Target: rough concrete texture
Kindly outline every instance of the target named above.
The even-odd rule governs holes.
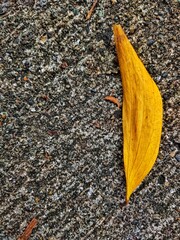
[[[179,193],[178,184],[179,179],[178,168],[180,157],[179,147],[180,139],[178,135],[179,121],[179,87],[178,72],[180,68],[178,64],[179,5],[179,1],[173,0],[126,0],[122,1],[118,0],[113,5],[111,0],[99,1],[90,20],[85,22],[85,17],[92,4],[91,0],[76,1],[68,0],[64,1],[58,0],[21,0],[13,1],[1,0],[0,7],[0,151],[0,240],[14,240],[23,232],[28,222],[35,216],[38,220],[38,225],[31,235],[30,239],[35,240],[65,240],[92,240],[96,239],[105,240],[132,240],[136,239],[175,240],[179,238],[178,220],[179,222],[178,197]],[[122,152],[122,115],[115,105],[104,101],[105,96],[112,94],[122,102],[122,88],[112,32],[113,23],[120,23],[123,27],[133,45],[150,73],[156,82],[162,94],[164,106],[164,118],[162,140],[158,158],[154,167],[148,176],[133,194],[128,206],[124,206],[125,192],[125,181]]]

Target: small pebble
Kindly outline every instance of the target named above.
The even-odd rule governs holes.
[[[160,184],[164,184],[165,182],[165,176],[164,175],[160,175],[158,179],[158,183]]]
[[[28,100],[28,104],[31,106],[35,103],[33,98],[31,96]]]
[[[155,40],[151,39],[150,38],[147,42],[148,47],[149,46],[152,46],[155,42]]]
[[[0,9],[0,15],[3,15],[4,13],[3,9],[2,8],[1,6]]]
[[[47,4],[47,0],[40,0],[40,4],[42,7],[46,5]]]
[[[122,118],[121,117],[121,110],[116,110],[114,113],[114,117],[118,119]]]
[[[136,28],[135,29],[135,25],[131,25],[130,28],[130,33],[133,34],[134,33]]]
[[[95,94],[97,92],[96,89],[92,89],[90,90],[92,94]]]
[[[167,72],[163,72],[161,76],[164,78],[165,78],[169,75],[168,74]]]
[[[179,163],[180,161],[180,153],[177,153],[175,156],[176,159]]]

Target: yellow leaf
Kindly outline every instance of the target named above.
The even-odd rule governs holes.
[[[114,25],[113,28],[118,59],[120,67],[123,89],[123,153],[126,181],[126,202],[128,202],[132,192],[136,189],[152,168],[156,160],[158,154],[162,128],[162,118],[163,112],[161,95],[155,83],[140,60],[120,25]]]

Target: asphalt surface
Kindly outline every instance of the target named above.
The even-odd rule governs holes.
[[[179,77],[179,5],[178,1],[158,0],[144,0],[118,1],[114,4],[109,0],[99,1],[89,21],[84,21],[93,1],[62,1],[30,0],[8,1],[2,0],[0,4],[0,240],[16,240],[33,217],[38,219],[37,227],[33,230],[30,239],[35,240],[92,240],[96,239],[103,240],[147,240],[174,240],[179,239],[179,171],[180,152],[179,119],[180,114],[179,103],[180,90]],[[140,57],[161,91],[164,107],[163,131],[159,155],[155,165],[148,176],[133,194],[128,205],[125,205],[125,180],[122,151],[123,142],[122,135],[122,109],[104,100],[106,95],[114,95],[122,103],[122,87],[112,31],[113,23],[120,23]]]

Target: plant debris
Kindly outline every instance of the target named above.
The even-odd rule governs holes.
[[[46,35],[42,35],[39,40],[39,41],[41,44],[45,44],[45,43],[47,40],[47,35],[45,34]]]
[[[104,100],[109,101],[117,105],[118,107],[119,109],[121,105],[120,104],[119,100],[116,98],[112,96],[106,96],[104,99]]]
[[[95,8],[97,4],[98,0],[95,0],[93,3],[92,7],[91,8],[88,12],[87,17],[86,15],[86,20],[89,20],[90,19]]]
[[[25,230],[22,235],[17,239],[20,240],[28,240],[32,232],[32,231],[36,226],[38,222],[39,221],[35,218],[33,218],[27,226]]]
[[[120,25],[114,25],[113,30],[114,32],[116,48],[119,62],[123,88],[123,150],[126,181],[127,190],[126,191],[126,202],[128,202],[132,193],[138,186],[150,171],[154,164],[158,154],[162,128],[162,114],[163,116],[162,99],[160,93],[155,83],[145,68],[132,46]]]
[[[26,81],[28,81],[28,77],[26,76],[24,76],[23,80]]]

